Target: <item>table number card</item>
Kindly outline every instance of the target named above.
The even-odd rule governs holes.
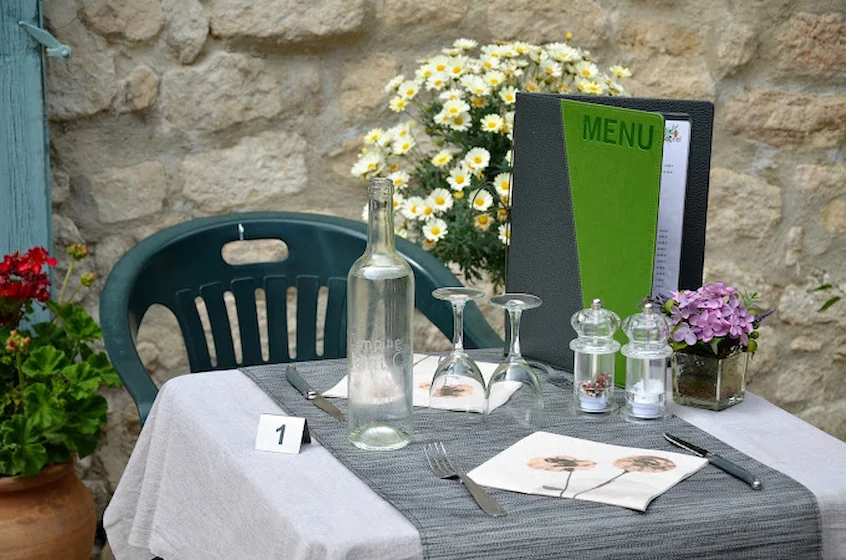
[[[299,454],[301,445],[311,441],[306,420],[303,418],[269,414],[261,414],[256,439],[256,450],[293,454]]]

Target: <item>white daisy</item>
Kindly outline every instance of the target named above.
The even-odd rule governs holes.
[[[441,150],[431,158],[431,162],[435,167],[439,168],[444,166],[451,162],[453,158],[453,156],[449,151],[445,150]]]
[[[506,245],[510,245],[510,226],[507,224],[501,224],[498,228],[498,237],[501,242]]]
[[[504,116],[504,121],[500,130],[501,133],[509,135],[513,132],[514,120],[515,111],[507,111]]]
[[[410,179],[410,175],[405,171],[396,171],[390,174],[386,177],[391,180],[395,189],[400,190],[405,188],[409,183]]]
[[[486,73],[483,78],[485,83],[491,87],[495,88],[501,85],[505,80],[505,74],[497,70],[493,70]]]
[[[562,67],[560,63],[555,62],[551,60],[546,60],[541,64],[541,68],[544,73],[549,77],[557,78],[562,76]]]
[[[475,48],[478,44],[478,42],[471,39],[461,38],[456,40],[453,44],[454,47],[465,51]]]
[[[444,103],[442,110],[447,113],[452,117],[466,112],[470,110],[470,106],[464,101],[460,99],[456,99],[454,100],[450,100]]]
[[[510,185],[511,177],[510,173],[504,172],[506,173],[501,173],[495,176],[493,183],[496,191],[501,197],[510,195]]]
[[[398,94],[403,98],[407,100],[413,99],[419,91],[420,86],[420,82],[408,80],[399,85]]]
[[[447,69],[447,74],[456,79],[460,77],[465,71],[468,60],[465,56],[450,57]]]
[[[488,85],[481,76],[467,75],[460,80],[461,85],[469,92],[474,95],[481,96],[487,95],[490,89]]]
[[[441,49],[442,53],[452,57],[460,55],[463,51],[460,49],[453,47],[451,48],[445,48]]]
[[[427,221],[423,228],[423,233],[427,241],[433,242],[434,243],[440,240],[447,235],[448,231],[446,222],[438,218],[435,218]]]
[[[492,113],[487,115],[482,118],[480,122],[481,130],[489,132],[499,132],[500,129],[504,122],[502,117],[500,115]]]
[[[493,198],[491,194],[487,191],[483,189],[479,189],[473,196],[471,204],[474,210],[481,212],[483,212],[489,209],[493,203]]]
[[[453,130],[460,131],[464,131],[468,130],[472,122],[472,119],[469,112],[466,112],[452,117],[448,126]]]
[[[523,72],[519,65],[517,61],[513,60],[509,60],[501,65],[500,69],[507,77],[512,78],[522,76]]]
[[[457,88],[451,88],[439,94],[439,99],[445,101],[454,100],[458,100],[462,99],[465,94],[463,91]]]
[[[489,102],[487,96],[471,96],[470,102],[474,107],[479,108],[483,108],[487,106]]]
[[[395,192],[393,195],[393,211],[397,212],[401,211],[403,207],[405,199],[403,195]]]
[[[451,123],[452,117],[449,113],[444,110],[442,110],[434,116],[435,123],[445,126],[447,126]]]
[[[372,145],[376,145],[384,134],[384,130],[380,128],[373,128],[365,134],[364,140],[365,144]]]
[[[407,136],[403,138],[397,138],[391,146],[391,149],[394,154],[402,155],[407,153],[411,149],[415,146],[415,141],[411,136]]]
[[[631,71],[627,68],[620,65],[611,66],[609,70],[617,77],[620,78],[630,77],[632,75]]]
[[[464,164],[471,170],[476,172],[486,169],[490,161],[490,153],[486,148],[476,147],[467,152],[464,159]]]
[[[575,72],[578,77],[585,79],[594,79],[598,77],[599,71],[598,67],[594,63],[586,61],[581,61],[575,65]]]
[[[601,95],[605,90],[607,86],[604,84],[591,80],[583,79],[577,80],[577,87],[581,92],[593,95]]]
[[[471,181],[470,171],[463,165],[458,165],[451,170],[447,181],[452,189],[456,191],[460,191],[470,185]]]
[[[514,104],[516,101],[516,95],[517,91],[515,87],[510,86],[502,89],[499,93],[500,98],[508,105]]]
[[[497,219],[501,222],[505,222],[508,218],[508,211],[507,209],[503,207],[499,207],[497,210],[497,214],[496,215]]]
[[[439,55],[431,59],[430,64],[433,72],[446,72],[449,62],[449,57]]]
[[[378,173],[384,165],[383,157],[376,151],[373,151],[366,154],[361,155],[351,170],[351,174],[358,177],[364,177],[369,174]]]
[[[403,216],[408,219],[411,220],[417,219],[421,214],[423,209],[423,198],[415,196],[405,200],[403,207],[401,210]]]
[[[403,74],[401,74],[391,79],[385,86],[383,90],[387,93],[391,93],[395,92],[398,86],[406,80]]]
[[[418,68],[415,72],[415,76],[419,81],[424,81],[431,76],[436,73],[432,68],[431,64],[425,64]]]
[[[446,74],[442,73],[437,73],[430,76],[426,82],[426,86],[428,90],[442,90],[447,84],[447,78]]]
[[[537,48],[530,44],[525,42],[513,42],[513,47],[517,52],[518,54],[525,55],[529,53],[532,50]]]
[[[512,165],[513,157],[513,149],[509,149],[504,157],[505,162],[510,166]]]
[[[389,108],[394,112],[400,112],[404,111],[408,103],[408,100],[402,97],[397,96],[391,99],[389,103]]]
[[[483,55],[479,58],[482,67],[486,70],[493,70],[497,69],[500,65],[500,58],[487,55]]]
[[[500,52],[503,57],[510,58],[516,57],[519,53],[513,44],[507,44],[500,47]]]
[[[487,55],[496,58],[501,58],[500,46],[492,44],[484,46],[481,50],[483,55]]]
[[[487,213],[483,213],[478,215],[474,219],[474,226],[478,229],[483,231],[487,231],[493,222],[492,217]]]
[[[435,216],[435,205],[433,200],[429,196],[429,198],[424,199],[421,205],[421,212],[419,216],[418,215],[418,220],[425,221]]]
[[[449,210],[453,205],[453,197],[449,190],[442,188],[436,188],[430,193],[430,198],[434,206],[435,211],[440,213]]]

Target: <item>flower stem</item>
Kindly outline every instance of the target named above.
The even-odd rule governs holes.
[[[79,284],[76,288],[68,298],[67,301],[68,303],[73,301],[76,296],[79,292],[82,287],[82,284]]]
[[[59,304],[62,305],[64,304],[64,298],[75,263],[77,259],[72,259],[64,279],[58,300]]]
[[[18,374],[19,380],[19,388],[22,394],[26,386],[25,379],[24,375],[22,371],[22,359],[21,354],[19,351],[16,355],[16,366]]]

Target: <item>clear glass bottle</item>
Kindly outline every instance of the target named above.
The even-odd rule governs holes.
[[[393,184],[389,179],[377,178],[370,182],[368,211],[369,223],[366,251],[352,266],[348,275],[347,292],[348,438],[357,447],[369,450],[390,450],[402,448],[412,439],[412,324],[414,309],[414,278],[411,266],[396,252],[394,235]]]
[[[666,413],[666,404],[668,360],[673,352],[668,340],[670,327],[666,318],[655,310],[652,303],[645,303],[641,312],[625,319],[622,328],[629,340],[620,350],[627,359],[626,366],[626,397],[625,416],[627,420],[633,422],[662,419]]]
[[[579,311],[572,316],[571,324],[578,336],[570,342],[570,347],[574,352],[574,407],[576,411],[591,414],[609,413],[617,408],[613,400],[615,365],[615,355],[621,346],[613,337],[620,324],[620,317],[611,311],[603,308],[601,299],[593,299],[590,308]]]

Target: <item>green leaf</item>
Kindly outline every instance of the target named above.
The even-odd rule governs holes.
[[[830,289],[834,286],[828,282],[827,284],[823,284],[811,290],[812,292],[817,291],[821,291]]]
[[[40,375],[52,375],[60,371],[70,363],[64,352],[48,346],[44,346],[33,350],[22,366],[23,373],[29,377],[34,377]]]
[[[99,435],[99,428],[106,423],[107,418],[108,406],[107,401],[100,395],[95,394],[85,399],[78,399],[70,401],[66,404],[68,416],[66,433],[76,441],[77,434],[86,435]]]
[[[121,382],[116,370],[112,365],[106,353],[100,352],[101,353],[92,354],[85,360],[97,373],[102,381],[111,387],[116,387],[121,385]]]
[[[72,304],[67,304],[62,311],[62,323],[69,337],[75,340],[82,341],[91,341],[100,340],[102,336],[101,331],[99,326],[82,306]]]
[[[710,345],[711,350],[712,350],[715,355],[719,355],[719,344],[721,340],[722,339],[716,337],[711,340]]]
[[[0,424],[0,471],[7,475],[16,475],[20,474],[29,475],[37,474],[45,466],[47,459],[47,453],[45,448],[38,440],[38,433],[24,415],[18,413]]]
[[[62,369],[62,374],[67,377],[70,383],[67,389],[69,395],[74,399],[84,399],[96,393],[100,386],[101,382],[101,378],[97,371],[86,362],[82,362],[67,366]]]
[[[35,426],[47,431],[63,424],[65,419],[64,404],[56,395],[52,393],[44,383],[35,383],[26,387],[23,394],[24,411],[28,420]]]
[[[822,312],[826,310],[836,303],[841,300],[841,296],[834,296],[826,301],[819,309],[818,312]]]

